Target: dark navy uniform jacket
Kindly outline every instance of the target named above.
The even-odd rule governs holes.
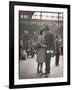
[[[46,50],[53,50],[54,52],[55,49],[54,38],[52,33],[50,32],[48,32],[45,37],[46,44],[47,46]]]

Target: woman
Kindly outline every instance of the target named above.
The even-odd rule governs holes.
[[[38,62],[37,69],[37,73],[39,73],[43,74],[42,70],[43,62],[45,62],[46,54],[45,55],[46,49],[46,47],[44,38],[45,34],[43,29],[42,31],[41,29],[40,34],[38,38],[37,45],[37,64]]]

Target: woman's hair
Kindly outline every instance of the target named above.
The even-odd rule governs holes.
[[[59,38],[59,35],[56,35],[56,38]]]
[[[40,35],[42,35],[44,30],[43,29],[40,31]]]
[[[49,29],[48,25],[45,25],[45,30],[49,31]]]

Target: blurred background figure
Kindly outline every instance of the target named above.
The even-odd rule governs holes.
[[[58,66],[59,64],[59,58],[61,51],[61,46],[60,48],[61,44],[61,40],[59,36],[60,35],[56,35],[55,44],[55,52],[56,56],[55,65]]]
[[[20,59],[22,59],[23,51],[23,42],[24,41],[20,40]]]
[[[25,50],[23,50],[23,59],[26,60],[27,58],[27,54]]]
[[[24,50],[24,45],[23,40],[20,40],[20,60],[26,60],[27,58],[27,54],[25,48]]]
[[[34,56],[34,49],[33,40],[28,40],[28,46],[26,51],[27,53],[27,57],[29,57],[29,56],[33,58]]]

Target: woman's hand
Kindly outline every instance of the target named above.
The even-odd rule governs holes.
[[[47,46],[48,45],[44,45],[45,49]]]

